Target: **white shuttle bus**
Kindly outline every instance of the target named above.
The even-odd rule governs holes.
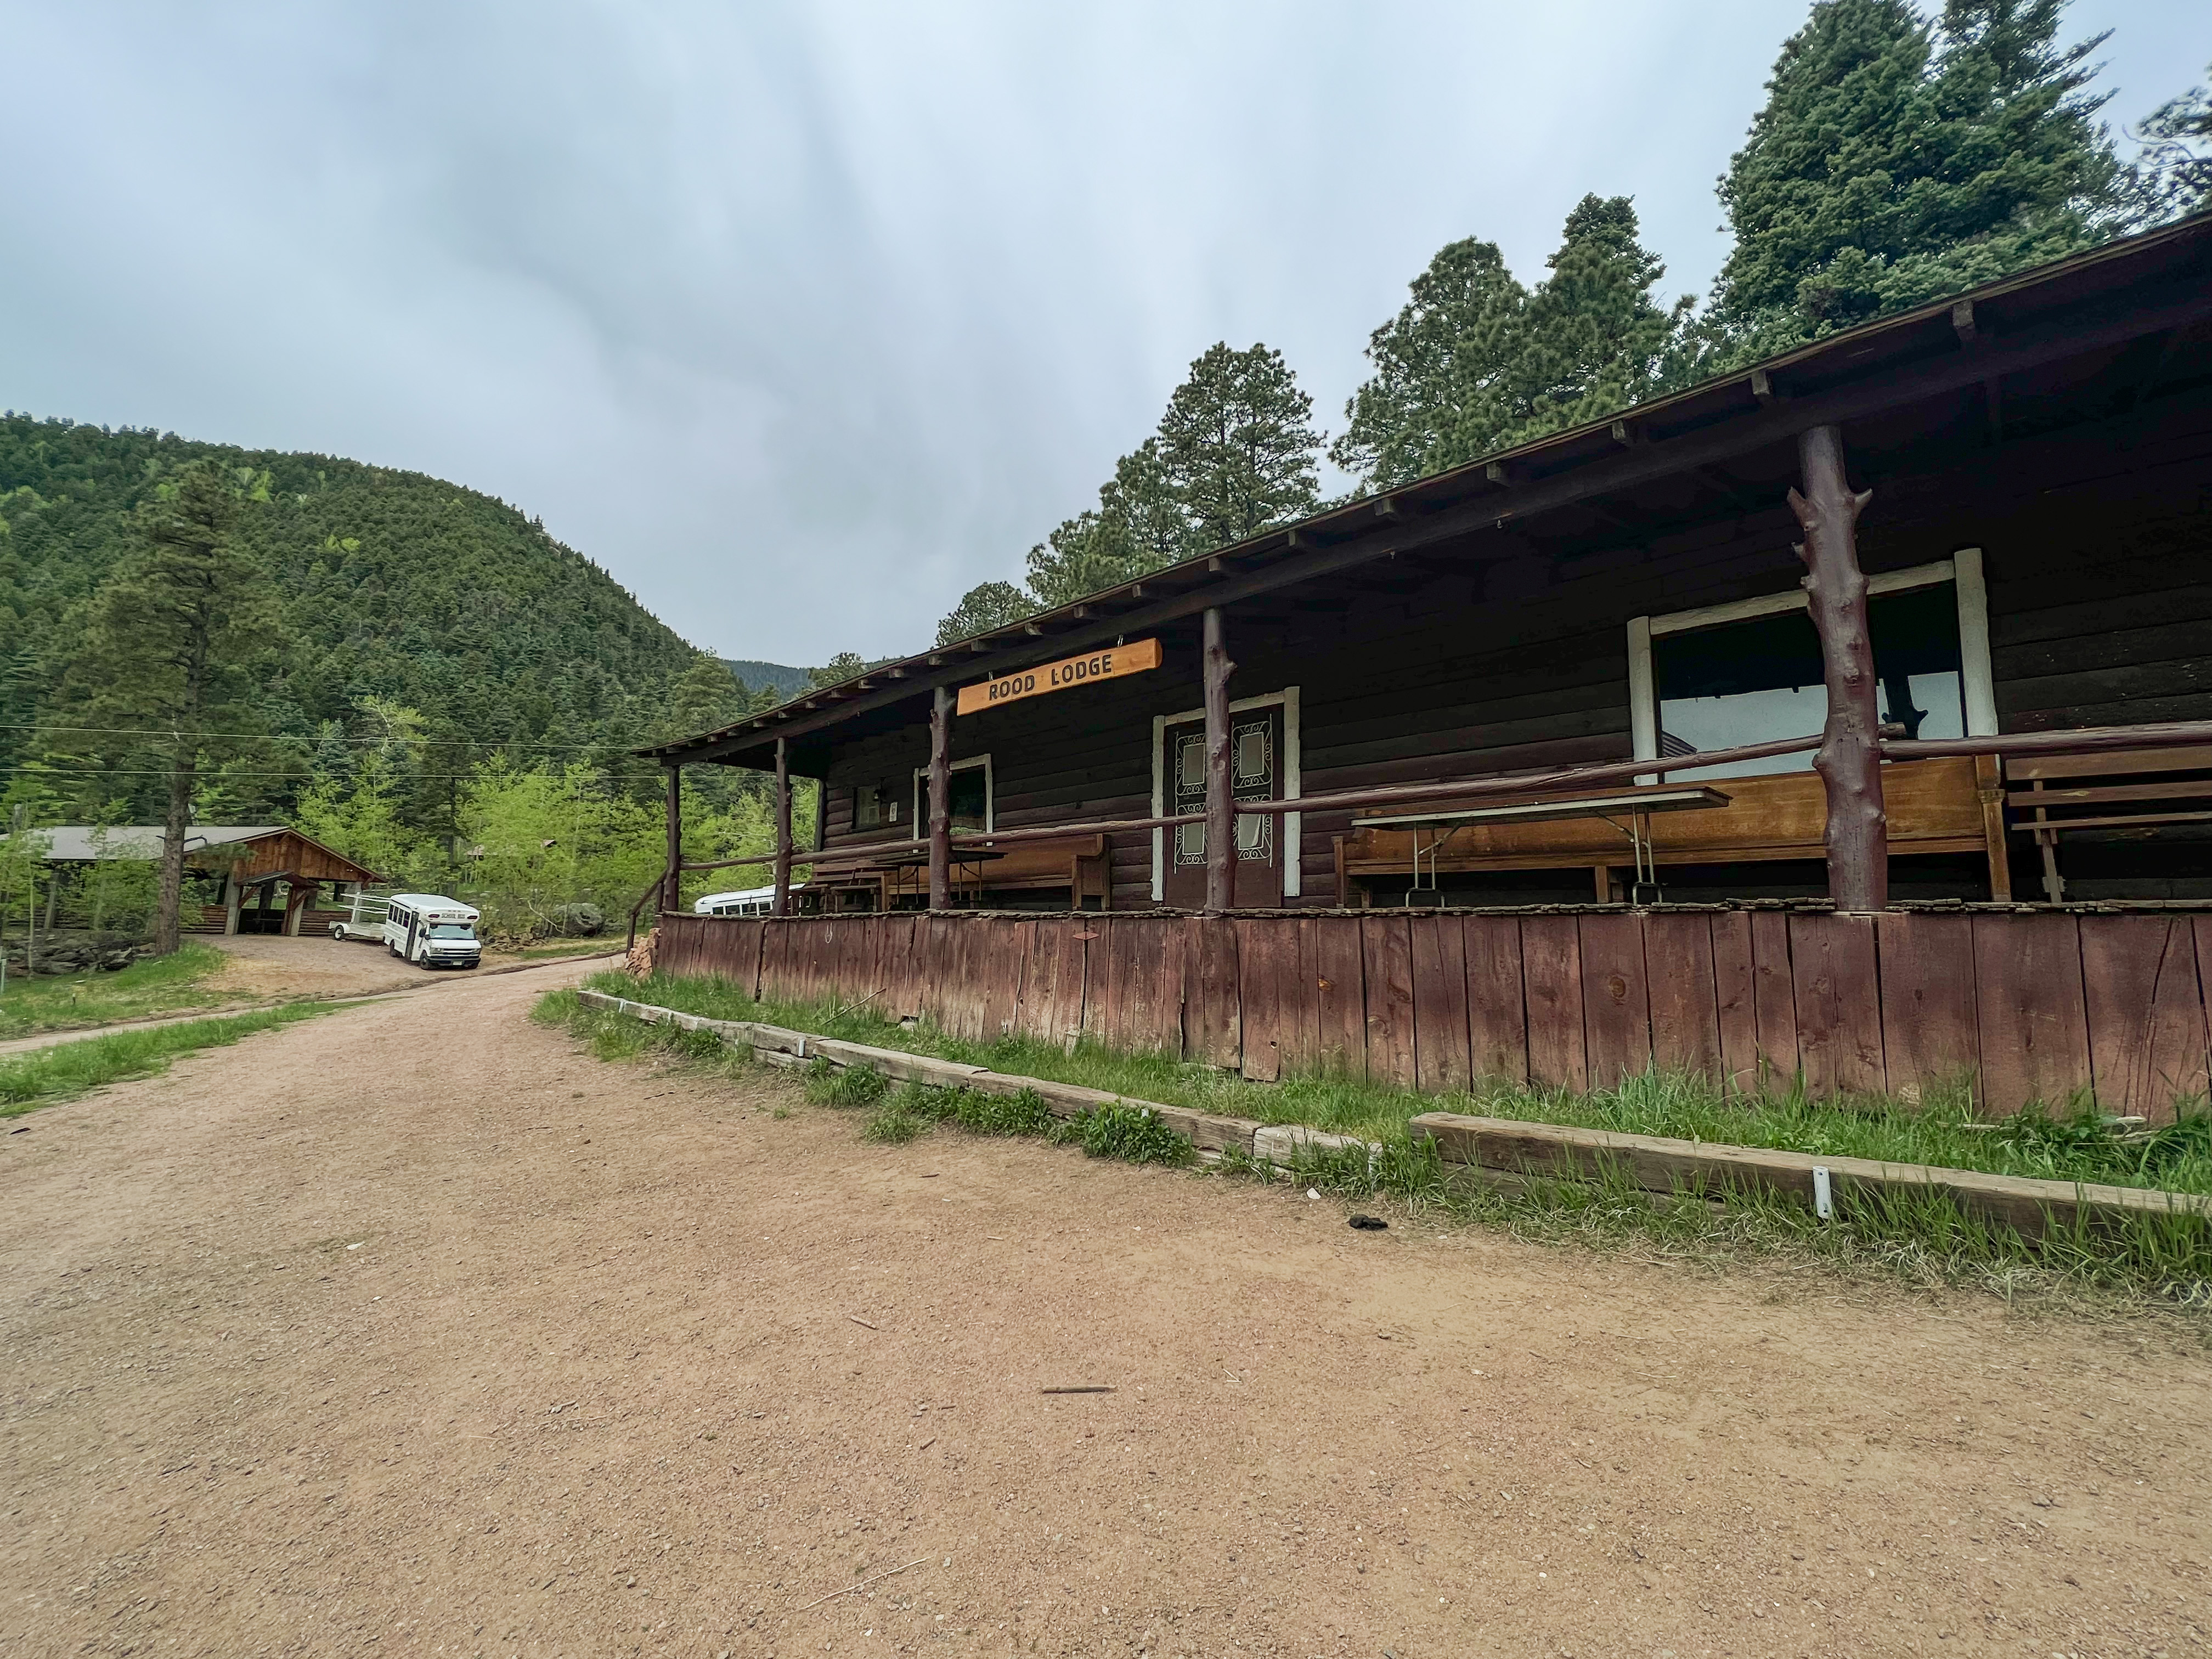
[[[393,895],[387,902],[382,938],[393,954],[428,969],[441,967],[477,968],[482,949],[474,929],[480,913],[475,908],[443,896],[407,893]]]

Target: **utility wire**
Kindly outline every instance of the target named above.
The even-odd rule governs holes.
[[[313,744],[332,741],[353,744],[417,744],[426,746],[477,746],[583,750],[607,747],[605,744],[557,744],[496,738],[435,739],[425,738],[358,737],[340,736],[333,738],[292,734],[204,732],[195,734],[198,738]],[[109,735],[133,735],[177,738],[182,735],[175,731],[149,728],[100,728],[28,723],[0,723],[0,730]]]

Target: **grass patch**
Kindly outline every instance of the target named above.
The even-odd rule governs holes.
[[[203,943],[188,940],[170,956],[143,960],[121,970],[53,977],[9,975],[4,994],[0,994],[0,1041],[55,1030],[83,1029],[124,1021],[212,1006],[228,1000],[203,983],[219,974],[230,960],[222,951]]]
[[[1072,1050],[1024,1037],[965,1042],[925,1027],[901,1030],[871,1008],[842,1012],[836,1006],[757,1002],[725,981],[656,975],[641,984],[617,970],[592,977],[592,988],[712,1018],[750,1020],[1106,1091],[1123,1097],[1279,1124],[1299,1124],[1373,1140],[1402,1139],[1413,1115],[1441,1110],[1817,1154],[1974,1170],[2002,1175],[2212,1194],[2212,1115],[2202,1097],[2182,1102],[2179,1121],[2148,1135],[2125,1132],[2078,1100],[1988,1122],[1976,1119],[1964,1080],[1911,1104],[1882,1095],[1814,1099],[1792,1078],[1756,1092],[1721,1091],[1702,1078],[1655,1073],[1624,1079],[1618,1087],[1581,1092],[1488,1083],[1459,1092],[1427,1096],[1340,1074],[1314,1073],[1267,1085],[1191,1067],[1168,1055],[1123,1054],[1085,1042]]]
[[[1385,1141],[1370,1155],[1355,1149],[1302,1148],[1286,1169],[1291,1181],[1343,1200],[1396,1200],[1412,1216],[1498,1228],[1531,1243],[1635,1249],[1668,1261],[1718,1267],[1747,1258],[1771,1258],[1930,1289],[1960,1285],[2008,1297],[2094,1295],[2212,1316],[2212,1229],[2185,1216],[2130,1215],[2096,1224],[2083,1220],[2033,1239],[1966,1212],[1948,1194],[1933,1190],[1838,1191],[1832,1222],[1776,1194],[1753,1189],[1728,1190],[1723,1202],[1700,1194],[1651,1194],[1635,1185],[1625,1164],[1601,1167],[1591,1178],[1490,1182],[1440,1159],[1432,1142]],[[1230,1176],[1278,1181],[1285,1172],[1232,1152],[1220,1166]]]
[[[247,1036],[332,1012],[339,1004],[305,1001],[279,1007],[75,1040],[0,1059],[0,1117],[12,1117],[75,1097],[109,1084],[158,1074],[177,1055],[207,1048],[229,1045]]]
[[[2182,1186],[2203,1180],[2212,1120],[2199,1110],[2153,1137],[2123,1138],[2092,1113],[2021,1114],[1986,1130],[1968,1129],[1962,1093],[1925,1103],[1926,1125],[1899,1101],[1808,1102],[1799,1089],[1725,1098],[1692,1080],[1651,1076],[1587,1095],[1505,1090],[1436,1099],[1336,1077],[1266,1086],[1195,1072],[1159,1059],[1017,1042],[967,1043],[831,1010],[757,1004],[712,982],[656,979],[641,987],[616,974],[595,988],[716,1018],[751,1019],[1271,1122],[1305,1122],[1377,1142],[1371,1149],[1302,1147],[1285,1170],[1231,1152],[1217,1168],[1228,1176],[1297,1182],[1343,1200],[1393,1200],[1412,1216],[1498,1228],[1530,1243],[1626,1250],[1666,1261],[1713,1265],[1762,1257],[1925,1287],[1965,1285],[2008,1297],[2092,1295],[2212,1315],[2212,1229],[2190,1218],[2150,1214],[2082,1222],[2034,1239],[1971,1215],[1940,1191],[1838,1192],[1832,1222],[1781,1196],[1751,1189],[1655,1195],[1636,1187],[1625,1166],[1603,1167],[1594,1178],[1498,1182],[1442,1162],[1431,1143],[1410,1139],[1404,1121],[1415,1112],[1443,1109],[1704,1139],[2066,1178]],[[1194,1160],[1190,1146],[1139,1104],[1057,1120],[1033,1090],[1009,1096],[891,1083],[872,1067],[840,1068],[817,1058],[806,1074],[810,1098],[871,1111],[861,1135],[879,1144],[907,1144],[941,1125],[979,1134],[1038,1136],[1099,1156],[1181,1165]],[[672,1029],[586,1008],[564,990],[541,1000],[538,1017],[569,1025],[604,1054],[685,1048]],[[1335,1109],[1317,1119],[1298,1110],[1317,1102]]]

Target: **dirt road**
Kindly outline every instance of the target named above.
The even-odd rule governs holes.
[[[1927,1301],[1753,1269],[1723,1276],[1407,1225],[1356,1234],[1330,1203],[947,1132],[904,1148],[873,1148],[775,1074],[738,1086],[594,1060],[523,1015],[568,966],[365,1006],[181,1062],[169,1076],[34,1115],[0,1141],[0,1655],[507,1654],[1593,1655],[2193,1654],[2212,1642],[2212,1364],[2169,1328],[2010,1316],[1987,1298]]]

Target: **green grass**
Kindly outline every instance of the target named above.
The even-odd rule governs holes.
[[[1214,1170],[1220,1176],[1297,1183],[1346,1202],[1394,1203],[1403,1218],[1495,1227],[1531,1243],[1629,1252],[1666,1261],[1719,1267],[1754,1258],[1919,1286],[1966,1285],[2003,1296],[2095,1299],[2212,1314],[2212,1231],[2191,1218],[2151,1214],[2077,1225],[2033,1239],[1970,1215],[1941,1191],[1838,1192],[1832,1222],[1779,1196],[1754,1191],[1656,1196],[1636,1187],[1624,1166],[1605,1168],[1595,1179],[1499,1182],[1442,1163],[1432,1144],[1407,1137],[1403,1118],[1434,1102],[1337,1078],[1275,1088],[1211,1077],[1159,1060],[1027,1044],[968,1044],[817,1010],[751,1005],[721,986],[664,979],[639,985],[614,974],[594,988],[717,1018],[749,1018],[1103,1088],[1133,1076],[1144,1081],[1127,1094],[1273,1121],[1305,1121],[1265,1103],[1322,1100],[1358,1107],[1326,1125],[1367,1129],[1376,1149],[1301,1149],[1285,1170],[1232,1152]],[[838,1068],[818,1058],[805,1074],[808,1095],[818,1103],[869,1111],[860,1134],[877,1144],[907,1145],[943,1125],[979,1134],[1038,1136],[1100,1156],[1177,1164],[1193,1161],[1189,1146],[1139,1108],[1123,1107],[1060,1121],[1032,1090],[1009,1096],[891,1083],[872,1067]],[[1805,1138],[1828,1129],[1856,1150],[1913,1130],[1897,1102],[1815,1109],[1796,1093],[1719,1103],[1686,1085],[1644,1079],[1615,1091],[1583,1097],[1522,1091],[1459,1098],[1494,1115],[1535,1116],[1529,1106],[1565,1108],[1613,1126],[1674,1133],[1700,1125],[1736,1132],[1747,1119]],[[542,998],[533,1017],[569,1029],[605,1058],[653,1054],[736,1070],[752,1063],[714,1037],[585,1007],[566,989]],[[1961,1154],[2051,1167],[2084,1156],[2083,1143],[2112,1140],[2107,1129],[2025,1116],[1984,1137],[1953,1127]],[[1401,1113],[1391,1126],[1376,1096]]]
[[[228,999],[202,983],[218,974],[230,959],[218,948],[189,940],[170,956],[142,961],[118,971],[52,977],[9,974],[5,992],[0,994],[0,1041],[54,1030],[80,1029],[215,1006]]]
[[[0,1057],[0,1117],[13,1117],[75,1097],[109,1084],[158,1074],[177,1055],[211,1047],[227,1046],[247,1036],[330,1012],[340,1004],[303,1001],[279,1007],[69,1041],[18,1054]]]
[[[526,948],[509,953],[520,959],[531,960],[559,958],[569,957],[611,954],[621,947],[604,938],[573,940],[556,945]]]
[[[1989,1123],[1976,1119],[1964,1080],[1911,1104],[1881,1095],[1815,1100],[1793,1079],[1757,1093],[1722,1092],[1703,1079],[1656,1073],[1625,1079],[1618,1087],[1582,1092],[1492,1084],[1460,1093],[1428,1096],[1342,1075],[1301,1076],[1268,1085],[1189,1066],[1166,1054],[1127,1054],[1085,1042],[1072,1050],[1020,1036],[967,1042],[924,1027],[903,1030],[867,1009],[840,1013],[834,1006],[755,1002],[725,981],[657,975],[641,984],[616,969],[586,981],[593,989],[717,1018],[745,1019],[1106,1091],[1127,1097],[1279,1124],[1300,1124],[1374,1140],[1402,1139],[1412,1115],[1441,1110],[1811,1153],[1983,1170],[1990,1173],[2212,1194],[2212,1115],[2201,1098],[2182,1103],[2179,1121],[2147,1136],[2120,1132],[2081,1102],[2061,1103],[2057,1112],[2026,1111]]]

